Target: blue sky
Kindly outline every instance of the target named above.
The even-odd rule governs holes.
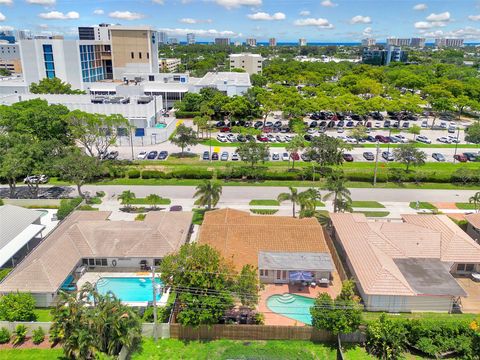
[[[130,25],[150,25],[159,30],[166,30],[170,36],[184,41],[187,32],[195,32],[197,40],[210,40],[216,37],[229,37],[234,41],[254,37],[262,42],[273,36],[279,41],[295,41],[304,36],[309,42],[356,41],[367,36],[382,40],[389,36],[400,37],[422,36],[431,39],[438,36],[464,38],[471,42],[480,41],[480,0],[431,0],[427,1],[393,0],[173,0],[0,0],[0,29],[29,29],[35,32],[62,33],[70,37],[76,36],[76,27],[96,24],[103,22]]]

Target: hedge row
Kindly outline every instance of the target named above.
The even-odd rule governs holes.
[[[201,112],[189,111],[176,111],[175,114],[176,118],[179,119],[189,118],[193,118],[197,116],[201,116],[202,114]]]
[[[68,199],[62,199],[60,203],[60,206],[57,212],[57,219],[62,220],[66,217],[73,211],[74,211],[77,206],[81,203],[83,199],[80,197],[76,197],[78,198]]]

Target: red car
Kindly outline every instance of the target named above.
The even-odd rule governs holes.
[[[382,143],[389,143],[389,139],[386,137],[382,135],[377,135],[376,134],[375,139]]]
[[[269,133],[273,131],[274,130],[270,127],[265,127],[261,130],[265,133]]]
[[[456,154],[458,155],[454,155],[454,159],[460,162],[467,162],[467,160],[468,160],[466,156],[462,154]]]
[[[291,155],[290,153],[290,158],[293,160],[297,161],[300,160],[300,157],[298,153],[292,153]]]
[[[268,138],[264,135],[257,135],[257,137],[256,137],[258,141],[263,142],[268,142]]]
[[[220,132],[230,132],[231,130],[231,128],[229,127],[222,127],[220,130]]]
[[[347,162],[353,162],[354,160],[353,156],[350,154],[343,154],[343,159]]]

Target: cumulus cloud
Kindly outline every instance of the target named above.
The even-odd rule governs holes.
[[[0,31],[12,31],[15,29],[11,26],[4,25],[6,26],[0,26]]]
[[[40,13],[39,16],[40,17],[47,20],[70,20],[77,19],[81,18],[79,13],[75,11],[71,11],[66,13],[64,13],[57,11],[50,11],[52,12],[44,13]]]
[[[420,22],[415,22],[414,27],[417,29],[429,29],[433,27],[433,24],[431,22],[423,21],[418,21]]]
[[[248,14],[247,17],[252,20],[263,21],[283,20],[287,18],[285,14],[281,12],[277,12],[273,14],[271,14],[264,12],[256,12],[258,13]]]
[[[243,6],[250,6],[257,7],[262,5],[262,0],[215,0],[215,2],[219,5],[224,7],[228,9],[237,8]]]
[[[326,7],[335,7],[339,4],[334,3],[330,0],[325,0],[321,2],[321,6]]]
[[[302,16],[308,16],[312,13],[310,11],[306,10],[302,11],[300,11],[299,15]]]
[[[350,21],[351,24],[370,24],[371,22],[371,18],[368,16],[357,15],[357,16],[352,17]]]
[[[305,19],[299,19],[294,22],[295,27],[296,26],[312,26],[327,29],[333,29],[334,27],[327,19],[321,18],[307,18]]]
[[[13,0],[0,0],[0,5],[11,5],[13,4]]]
[[[414,23],[414,27],[417,29],[422,30],[429,29],[437,27],[442,27],[446,26],[449,21],[451,20],[449,12],[445,12],[441,13],[433,13],[426,17],[426,21],[419,21]]]
[[[126,20],[136,20],[144,18],[146,16],[143,14],[134,12],[126,11],[115,11],[109,13],[109,17],[117,19]]]
[[[480,15],[469,15],[468,18],[469,20],[474,21],[480,21]]]
[[[6,16],[2,13],[0,11],[0,21],[5,21],[6,20]]]
[[[189,33],[194,33],[198,37],[210,38],[221,37],[236,37],[242,35],[231,31],[225,30],[221,31],[214,29],[204,29],[172,28],[164,28],[158,30],[166,32],[171,36],[185,36]]]
[[[480,29],[472,27],[467,27],[449,31],[436,30],[432,31],[422,31],[422,35],[429,38],[443,37],[450,38],[476,39],[480,38]]]
[[[56,4],[56,0],[25,0],[28,2],[26,3],[32,4],[46,6],[51,6]]]
[[[427,22],[428,21],[435,22],[439,21],[443,22],[451,20],[450,19],[450,14],[447,10],[447,12],[439,13],[437,14],[433,13],[426,17]]]
[[[422,3],[420,3],[413,6],[413,10],[419,11],[423,11],[427,9],[428,8],[426,4]]]
[[[95,9],[93,12],[93,14],[98,15],[102,15],[104,14],[104,10],[102,9]]]
[[[187,24],[191,24],[208,23],[212,23],[212,20],[210,19],[199,19],[187,18],[183,18],[179,20],[179,22]]]

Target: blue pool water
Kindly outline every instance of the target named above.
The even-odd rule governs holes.
[[[312,320],[310,313],[310,309],[314,304],[315,299],[293,294],[284,294],[282,295],[274,295],[270,296],[267,300],[267,307],[272,311],[276,313],[295,320],[296,320],[311,326]]]
[[[97,280],[96,287],[98,292],[104,295],[109,292],[112,292],[116,297],[125,302],[140,302],[153,301],[153,295],[152,282],[151,278],[141,277],[128,277],[122,278],[108,277],[104,277]],[[162,284],[160,279],[156,278],[155,282],[160,285]],[[157,301],[162,296],[157,291]]]

